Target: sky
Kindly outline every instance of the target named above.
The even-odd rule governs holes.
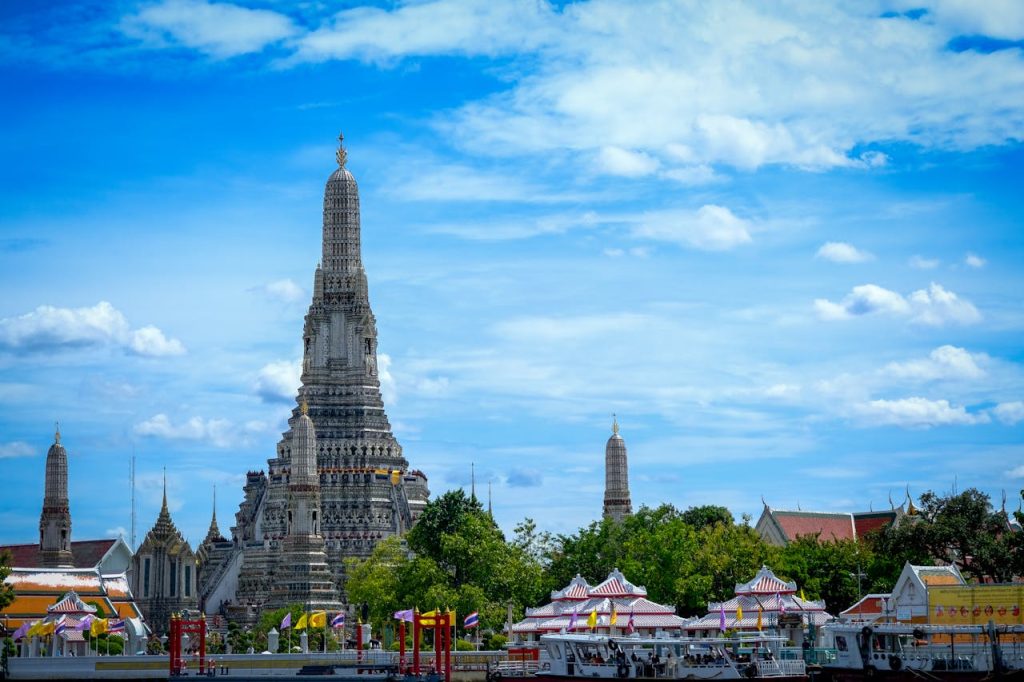
[[[0,8],[0,295],[0,542],[37,542],[46,451],[58,420],[69,458],[73,539],[131,535],[129,461],[136,456],[137,543],[157,518],[164,469],[172,517],[193,544],[207,532],[214,492],[221,529],[231,526],[246,471],[266,468],[296,397],[303,320],[320,251],[322,194],[341,131],[361,194],[364,262],[377,323],[385,408],[411,467],[425,471],[433,496],[475,482],[506,532],[527,516],[552,533],[571,533],[601,516],[605,446],[615,414],[628,448],[633,505],[722,505],[755,521],[763,509],[879,511],[931,489],[942,494],[974,486],[1016,510],[1024,483],[1024,5],[1013,0],[821,3],[435,0],[390,3],[169,0],[2,4]]]

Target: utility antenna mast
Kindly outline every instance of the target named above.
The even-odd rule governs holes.
[[[133,553],[136,547],[136,516],[135,493],[135,448],[133,443],[133,449],[130,464],[130,503],[131,507],[130,540],[130,546]]]

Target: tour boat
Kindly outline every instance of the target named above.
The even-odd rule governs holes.
[[[892,623],[865,625],[861,623],[832,623],[822,627],[822,635],[826,646],[835,646],[835,659],[823,662],[823,671],[838,682],[876,678],[954,682],[985,679],[1024,680],[1024,626],[948,625],[944,626]]]
[[[769,679],[779,682],[808,680],[805,664],[799,650],[782,652],[783,637],[760,635],[729,638],[671,638],[667,637],[611,636],[600,634],[547,634],[540,638],[541,649],[544,654],[536,674],[537,679],[562,681],[575,678],[595,678],[695,680],[712,680]],[[791,658],[783,653],[793,653]]]

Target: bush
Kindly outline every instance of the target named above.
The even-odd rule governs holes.
[[[507,637],[501,634],[495,633],[485,637],[484,644],[485,649],[490,650],[502,650],[507,642]]]
[[[461,639],[456,639],[455,642],[456,647],[455,648],[456,651],[472,651],[476,649],[475,645],[471,642]]]

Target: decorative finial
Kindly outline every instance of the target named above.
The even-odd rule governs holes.
[[[336,153],[336,160],[338,164],[339,168],[344,168],[346,164],[347,160],[347,153],[344,147],[343,143],[344,137],[342,133],[339,133],[338,139],[339,141],[339,147]]]
[[[55,423],[55,444],[59,444],[61,440],[61,434],[60,430],[59,421]]]
[[[613,429],[613,434],[617,435],[619,432],[619,426],[617,422],[617,417],[615,413],[613,413],[613,424],[612,431]]]
[[[162,511],[167,512],[167,495],[166,472],[166,465],[163,468],[163,490]]]
[[[308,404],[304,397],[300,404],[300,410],[301,414],[305,416],[308,415]]]

